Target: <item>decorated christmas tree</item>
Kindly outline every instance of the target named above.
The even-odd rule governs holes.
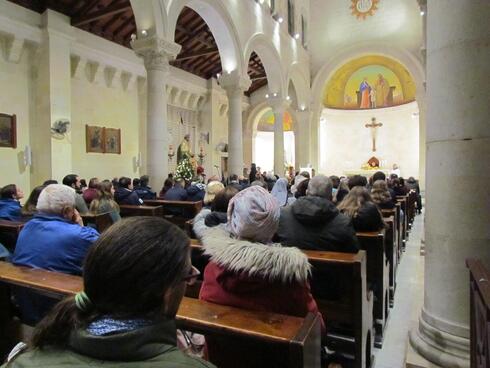
[[[177,166],[175,174],[175,178],[178,179],[184,179],[188,181],[192,180],[194,175],[192,165],[188,157],[184,157],[180,163]]]

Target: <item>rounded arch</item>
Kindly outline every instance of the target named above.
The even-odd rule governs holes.
[[[378,43],[361,43],[351,46],[341,51],[335,55],[327,62],[323,66],[317,73],[313,81],[311,92],[312,99],[311,104],[312,109],[311,122],[312,133],[318,132],[319,122],[323,107],[323,89],[326,83],[341,66],[350,60],[369,55],[382,55],[394,59],[403,65],[410,73],[416,85],[416,99],[419,104],[425,104],[425,72],[421,61],[409,52],[399,48]],[[311,139],[310,152],[314,167],[318,167],[319,148],[317,134],[311,134]]]
[[[277,93],[281,96],[285,97],[287,91],[285,90],[281,59],[279,54],[276,48],[270,39],[262,33],[255,33],[248,41],[245,47],[245,51],[243,59],[245,63],[242,70],[247,70],[248,66],[248,62],[253,51],[258,55],[262,62],[266,73],[269,91],[272,93]]]
[[[143,1],[139,0],[130,0],[130,2],[134,15],[137,28],[138,31],[146,30],[151,35],[156,35],[157,37],[164,38],[166,37],[165,26],[168,23],[166,10],[162,2],[158,0]]]
[[[171,0],[168,5],[168,19],[166,32],[169,38],[174,39],[177,22],[178,18],[184,7],[188,7],[197,12],[210,28],[219,50],[223,71],[230,72],[237,70],[241,75],[243,62],[241,57],[239,40],[235,26],[228,12],[219,1],[211,0]]]
[[[296,93],[297,104],[296,108],[302,110],[306,109],[308,104],[309,96],[309,84],[307,79],[302,72],[301,67],[299,63],[295,62],[290,67],[287,74],[287,82],[288,90],[291,83]]]

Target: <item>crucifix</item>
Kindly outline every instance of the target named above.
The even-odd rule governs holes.
[[[365,127],[371,129],[372,143],[372,151],[375,152],[376,150],[376,138],[377,128],[381,127],[384,125],[381,123],[376,123],[376,119],[377,118],[373,117],[370,124],[365,124]]]

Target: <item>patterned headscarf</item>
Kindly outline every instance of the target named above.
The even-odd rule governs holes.
[[[236,194],[230,201],[227,214],[228,220],[228,231],[236,237],[242,239],[264,243],[269,243],[277,230],[279,222],[280,210],[276,199],[263,188],[258,186],[251,186]]]

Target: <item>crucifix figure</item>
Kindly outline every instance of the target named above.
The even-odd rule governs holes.
[[[365,124],[365,127],[371,129],[372,143],[372,151],[375,152],[376,150],[376,138],[377,128],[382,127],[383,124],[381,123],[376,123],[376,119],[377,118],[373,117],[370,124]]]

